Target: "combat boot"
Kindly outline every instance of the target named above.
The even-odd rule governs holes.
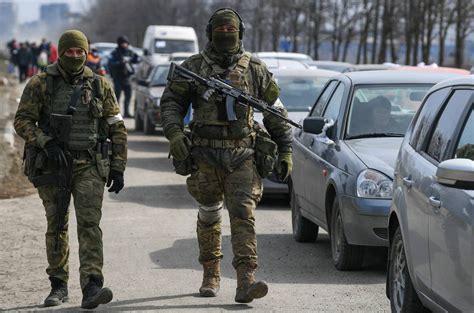
[[[237,274],[237,287],[236,292],[235,301],[239,303],[249,303],[256,299],[264,297],[268,292],[268,284],[264,281],[255,281],[255,267],[250,266],[245,264],[241,264],[236,268]]]
[[[81,305],[81,308],[88,309],[94,309],[99,305],[108,303],[112,300],[113,296],[112,291],[108,288],[102,288],[102,280],[96,281],[98,280],[91,279],[88,284],[84,287],[83,292],[83,297]]]
[[[199,290],[201,297],[215,297],[220,287],[220,259],[213,260],[207,261],[203,263],[203,280],[202,285]]]
[[[67,283],[66,283],[61,280],[54,277],[50,277],[51,285],[51,291],[47,298],[44,301],[44,305],[45,307],[56,306],[68,301],[68,294]]]

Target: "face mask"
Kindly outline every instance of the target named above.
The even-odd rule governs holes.
[[[84,55],[80,57],[69,57],[65,55],[62,55],[60,59],[60,64],[64,70],[72,74],[77,73],[79,73],[83,68],[85,64],[86,60],[86,55]]]
[[[222,53],[236,53],[239,48],[239,31],[235,31],[237,32],[213,32],[212,35],[212,43],[217,52]]]

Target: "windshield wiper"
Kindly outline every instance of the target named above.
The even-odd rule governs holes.
[[[386,137],[404,137],[404,134],[396,133],[391,133],[387,132],[385,133],[373,133],[363,134],[351,136],[346,137],[345,139],[354,139],[367,138]]]

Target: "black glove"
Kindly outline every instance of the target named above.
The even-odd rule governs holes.
[[[124,186],[124,180],[123,173],[119,171],[115,170],[112,169],[109,174],[108,180],[106,186],[108,187],[113,186],[107,190],[110,192],[115,192],[117,195],[121,189],[122,190]]]
[[[54,140],[50,140],[45,144],[45,148],[47,155],[48,159],[50,159],[55,165],[58,169],[63,168],[61,167],[67,166],[67,160],[65,155],[64,152]]]

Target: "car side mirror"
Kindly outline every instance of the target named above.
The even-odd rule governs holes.
[[[147,87],[149,86],[150,82],[149,80],[144,80],[140,79],[137,81],[138,85],[142,86]]]
[[[460,158],[458,159],[451,159],[441,162],[438,166],[436,173],[436,180],[442,185],[455,188],[463,189],[474,190],[474,161],[467,159]]]
[[[143,55],[147,56],[151,55],[150,54],[149,50],[145,48],[144,50],[143,48]]]
[[[317,135],[322,133],[324,127],[328,120],[322,117],[308,117],[303,120],[303,130],[308,133],[315,134]]]

